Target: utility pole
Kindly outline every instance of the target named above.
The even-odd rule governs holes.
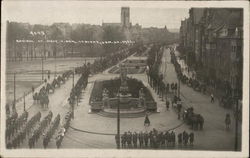
[[[41,59],[42,59],[42,83],[44,79],[43,68],[44,70],[43,65],[43,55]]]
[[[16,80],[16,74],[14,72],[14,105],[13,105],[15,110],[16,106],[16,84],[15,86],[16,82],[15,84]]]
[[[238,95],[237,97],[238,93],[237,92],[235,97],[236,103],[236,108],[235,123],[235,147],[234,145],[235,151],[238,151]]]
[[[27,55],[29,52],[29,46],[27,41],[26,45]],[[28,54],[27,56],[27,62],[28,60]],[[33,52],[32,50],[31,52]],[[24,57],[25,59],[25,56]]]
[[[45,61],[46,59],[46,49],[45,42],[46,38],[45,40],[46,36],[44,34],[44,51]]]
[[[74,70],[73,68],[73,72],[72,85],[72,89],[74,92]],[[72,113],[73,117],[74,119],[74,106],[75,106],[73,102],[72,103],[72,111],[73,115]],[[78,105],[78,100],[77,103]],[[77,99],[78,99],[78,98],[77,97]]]
[[[117,113],[117,130],[118,140],[117,149],[120,149],[120,95],[118,91],[118,98]]]
[[[16,41],[13,41],[14,45],[14,59],[16,62]]]
[[[56,76],[57,71],[56,73],[57,69],[56,71],[57,67],[56,55],[56,51],[54,49],[54,53],[55,63],[55,73],[54,77],[56,77]],[[55,46],[55,48],[56,48],[56,47]]]
[[[72,54],[71,58],[73,58],[74,45],[72,41]]]
[[[77,96],[77,107],[78,105],[78,100],[79,98],[77,94]]]
[[[180,98],[180,79],[178,77],[178,98]]]
[[[25,98],[25,91],[24,94],[24,111],[26,111]]]
[[[73,71],[73,77],[72,88],[74,88],[74,68]]]

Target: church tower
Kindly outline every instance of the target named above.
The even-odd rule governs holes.
[[[130,8],[128,7],[122,7],[121,10],[121,21],[122,27],[127,28],[131,27],[130,26]]]

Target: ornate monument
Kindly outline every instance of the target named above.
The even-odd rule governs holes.
[[[120,90],[119,90],[122,95],[127,95],[128,93],[127,77],[127,70],[125,66],[125,64],[120,64],[120,75],[121,83]]]
[[[121,85],[119,91],[119,98],[120,108],[127,108],[127,109],[131,108],[130,104],[131,98],[131,94],[129,92],[127,81],[127,67],[126,69],[125,64],[120,64],[120,73]]]
[[[100,114],[116,116],[118,104],[121,110],[120,113],[125,117],[136,116],[144,116],[144,112],[148,110],[155,111],[157,108],[156,103],[148,89],[144,86],[142,82],[138,80],[133,78],[129,78],[127,75],[127,68],[124,63],[119,65],[120,71],[120,77],[115,79],[96,82],[93,89],[91,96],[90,101],[91,106],[91,110],[96,111],[100,111]],[[116,88],[111,88],[111,86],[116,86]]]

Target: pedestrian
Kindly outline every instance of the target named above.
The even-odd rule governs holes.
[[[139,134],[139,143],[141,149],[143,145],[143,135],[142,130]]]
[[[194,139],[194,133],[192,131],[189,135],[190,145],[194,146],[193,145]]]
[[[45,150],[47,147],[47,138],[44,138],[43,141],[43,145]]]
[[[211,103],[214,103],[214,96],[212,92],[211,97]]]
[[[126,144],[125,139],[125,134],[122,134],[121,138],[122,148],[126,147],[125,146],[125,142]]]
[[[179,133],[178,136],[178,143],[180,147],[182,144],[182,133]]]
[[[148,117],[148,114],[146,114],[144,122],[144,126],[150,126],[150,121]]]
[[[148,135],[147,130],[144,134],[144,138],[145,146],[146,148],[148,146],[149,134]]]
[[[50,70],[48,70],[48,80],[50,80]]]
[[[183,140],[184,146],[186,146],[188,142],[188,138],[189,136],[185,130],[184,129],[183,136]]]
[[[131,148],[132,146],[132,134],[129,130],[128,135],[128,147]]]
[[[29,148],[31,149],[32,147],[32,140],[30,138],[28,141]]]
[[[32,94],[34,94],[35,89],[33,85],[32,88]]]
[[[127,143],[128,145],[128,135],[126,131],[124,134],[124,146],[125,148]]]
[[[169,142],[169,132],[167,130],[164,135],[165,143],[168,148]]]
[[[117,147],[118,147],[120,141],[119,138],[118,134],[116,134],[115,137],[115,139]]]
[[[153,148],[153,132],[151,130],[149,133],[149,139],[150,147]]]
[[[175,147],[175,134],[173,130],[171,133],[171,142],[173,147]]]
[[[166,110],[169,111],[169,104],[170,104],[168,99],[166,99]]]
[[[8,148],[6,149],[11,149],[12,147],[12,146],[11,142],[8,142],[6,147]]]
[[[163,132],[160,133],[160,138],[161,146],[164,147],[165,145],[165,137]]]
[[[60,147],[60,136],[59,134],[56,138],[56,144],[58,150]]]
[[[231,121],[230,114],[228,112],[226,115],[225,122],[226,126],[226,130],[229,130],[230,128]]]
[[[157,149],[157,135],[155,134],[153,134],[153,139],[152,137],[153,141],[152,140],[153,144],[154,149]]]
[[[136,132],[134,132],[133,137],[133,142],[134,148],[137,148],[137,141],[138,137]]]

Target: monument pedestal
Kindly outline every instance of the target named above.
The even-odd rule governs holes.
[[[131,107],[130,103],[131,101],[131,94],[125,94],[127,95],[119,94],[119,99],[118,97],[119,101],[120,109],[130,109]]]

